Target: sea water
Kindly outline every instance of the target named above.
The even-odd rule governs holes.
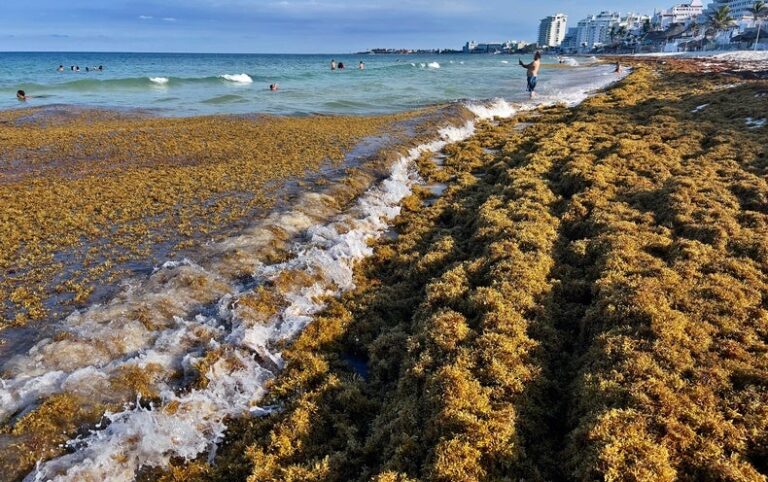
[[[93,107],[149,110],[159,115],[180,116],[207,114],[269,113],[274,114],[375,114],[405,111],[423,106],[470,99],[477,100],[500,98],[512,100],[525,99],[525,70],[518,65],[518,58],[530,63],[530,56],[488,55],[292,55],[101,53],[33,53],[12,52],[0,54],[0,109],[57,104],[70,104]],[[595,77],[606,73],[604,68],[596,70],[587,58],[560,64],[557,58],[545,57],[539,80],[539,94],[553,98],[578,85],[589,85]],[[32,97],[26,103],[17,101],[15,94],[20,88]],[[333,71],[329,68],[331,60],[343,63],[346,69]],[[270,92],[269,85],[279,83],[279,92]],[[365,70],[358,69],[360,61],[365,63]],[[79,72],[71,70],[71,66],[80,66]],[[65,68],[63,72],[56,71],[60,64]],[[103,71],[92,70],[103,65]]]

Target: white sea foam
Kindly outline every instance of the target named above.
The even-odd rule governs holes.
[[[768,119],[764,118],[760,118],[756,119],[751,117],[747,117],[745,120],[746,125],[751,129],[756,129],[764,127],[768,123]]]
[[[253,79],[248,75],[244,73],[239,74],[224,74],[219,77],[223,79],[231,82],[243,84],[248,84],[253,83]]]
[[[124,297],[68,317],[65,330],[81,341],[65,347],[46,339],[28,353],[2,368],[17,376],[5,382],[0,397],[6,416],[44,396],[63,390],[96,396],[117,368],[128,365],[143,367],[153,364],[168,370],[190,370],[206,351],[217,350],[222,356],[203,374],[208,383],[205,388],[179,393],[163,382],[157,384],[163,401],[160,407],[143,408],[137,403],[117,413],[105,414],[110,421],[106,429],[96,430],[72,444],[75,452],[40,464],[24,481],[132,480],[141,466],[167,467],[171,458],[191,459],[214,448],[224,437],[226,418],[247,413],[264,414],[271,409],[258,406],[268,380],[283,366],[279,343],[297,336],[324,307],[323,297],[336,296],[354,287],[353,265],[373,252],[369,242],[382,236],[419,179],[413,162],[424,152],[438,152],[448,144],[467,139],[475,132],[475,120],[464,124],[440,129],[438,139],[412,149],[392,165],[389,177],[366,192],[351,209],[324,223],[312,223],[316,217],[301,210],[271,218],[272,229],[254,230],[220,244],[225,253],[258,249],[268,244],[276,231],[288,237],[305,232],[293,249],[294,256],[286,262],[273,265],[253,264],[253,277],[258,286],[274,286],[293,273],[305,273],[279,290],[281,308],[266,320],[251,316],[240,299],[253,293],[252,289],[228,285],[216,274],[187,261],[163,265],[146,284],[129,289]],[[514,106],[502,99],[467,106],[480,120],[506,116],[556,100],[546,99]],[[151,301],[168,313],[140,323],[122,314],[136,304]],[[215,302],[215,309],[196,316],[183,316],[195,305]],[[82,345],[82,356],[77,353],[72,362],[61,351],[78,346]],[[586,88],[569,94],[572,99],[587,97]],[[98,347],[86,352],[87,341],[99,341]],[[161,326],[150,333],[144,324]],[[204,290],[195,289],[204,279]]]
[[[441,67],[441,65],[437,62],[431,62],[427,64],[427,67],[431,69],[440,69]]]
[[[579,62],[575,59],[571,57],[563,57],[562,59],[564,64],[570,66],[575,67],[579,66]]]
[[[702,104],[704,105],[700,105],[695,108],[691,110],[691,113],[696,113],[700,112],[710,105],[711,104]]]
[[[164,85],[168,83],[169,79],[165,77],[150,77],[149,79],[152,83],[160,85]]]
[[[510,117],[523,108],[524,110],[524,106],[515,107],[504,99],[499,98],[485,103],[471,103],[467,105],[467,108],[481,120],[490,119],[496,117],[505,118]]]
[[[737,51],[735,52],[730,52],[715,54],[710,57],[720,60],[735,61],[757,62],[764,61],[768,61],[768,51]]]
[[[500,63],[505,64],[509,64],[509,61],[505,60],[501,60],[503,61],[500,61]]]

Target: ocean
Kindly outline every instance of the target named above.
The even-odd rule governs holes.
[[[525,71],[517,65],[518,55],[317,55],[110,53],[0,53],[0,109],[57,104],[69,104],[105,108],[149,110],[157,115],[180,116],[219,114],[267,113],[283,115],[334,114],[378,114],[405,111],[424,106],[464,100],[482,100],[501,98],[514,101],[526,99]],[[594,59],[567,59],[568,64],[559,64],[558,58],[545,58],[539,81],[539,92],[543,98],[567,100],[596,84],[596,77],[610,75],[610,66],[594,67]],[[32,98],[26,103],[19,102],[14,95],[21,88]],[[345,64],[344,71],[331,71],[329,66],[332,59]],[[279,92],[271,92],[268,86],[273,83],[279,83]],[[85,71],[101,65],[104,71]],[[365,62],[365,70],[358,70],[359,61]],[[80,67],[79,73],[69,69],[75,65]],[[63,72],[56,71],[59,65],[65,66]]]

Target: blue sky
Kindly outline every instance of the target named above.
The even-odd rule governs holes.
[[[496,41],[516,39],[535,41],[539,18],[558,12],[567,13],[572,24],[589,13],[606,10],[653,12],[654,8],[667,7],[673,0],[658,4],[634,0],[588,0],[578,1],[556,0],[449,0],[445,1],[405,0],[380,1],[368,0],[26,0],[11,0],[0,7],[0,51],[67,51],[238,52],[271,53],[343,53],[377,47],[458,48],[467,40]]]

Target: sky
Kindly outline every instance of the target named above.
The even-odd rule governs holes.
[[[168,52],[271,53],[345,53],[377,48],[460,48],[468,40],[484,41],[526,40],[535,42],[540,18],[560,12],[568,14],[571,26],[588,14],[606,10],[625,12],[631,11],[651,14],[655,8],[667,8],[674,0],[658,4],[643,0],[526,0],[456,0],[436,1],[414,0],[109,0],[19,0],[6,2],[0,9],[0,51],[91,51]]]

